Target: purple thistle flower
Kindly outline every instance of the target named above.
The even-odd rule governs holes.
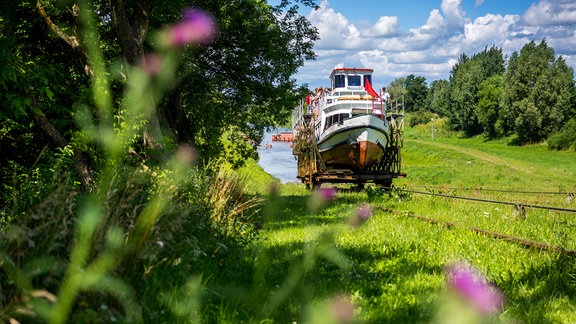
[[[365,203],[361,203],[357,208],[355,212],[352,216],[349,221],[350,226],[355,228],[360,226],[366,222],[371,216],[372,218],[372,210],[369,204]]]
[[[158,75],[162,69],[162,67],[163,63],[158,55],[153,53],[146,53],[142,58],[140,62],[140,68],[149,75],[152,76]]]
[[[310,198],[308,202],[308,207],[310,211],[314,213],[329,205],[330,202],[336,198],[337,194],[337,189],[333,187],[331,188],[321,188],[315,191]]]
[[[355,309],[355,305],[350,301],[350,299],[343,295],[339,295],[334,297],[330,300],[331,311],[334,318],[339,323],[350,323],[354,318]]]
[[[499,289],[487,281],[481,273],[471,267],[461,264],[456,264],[448,267],[448,285],[459,295],[472,304],[476,310],[485,315],[492,314],[498,311],[503,307],[504,297]]]
[[[323,201],[330,201],[335,199],[337,194],[337,189],[333,187],[329,188],[320,188],[319,190],[320,196]]]
[[[194,43],[201,44],[205,44],[211,41],[215,34],[216,28],[216,24],[212,16],[205,12],[199,9],[188,8],[184,12],[182,21],[169,28],[167,38],[168,46],[181,47]]]

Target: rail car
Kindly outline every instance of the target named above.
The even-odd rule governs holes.
[[[292,115],[293,153],[297,158],[297,178],[310,187],[314,188],[326,183],[351,183],[363,187],[365,183],[372,182],[389,188],[394,178],[405,177],[406,173],[402,171],[401,151],[403,144],[404,110],[402,102],[391,105],[378,94],[371,86],[372,69],[360,68],[335,68],[330,75],[331,87],[326,89],[322,88],[316,89],[315,93],[304,100],[295,108]]]

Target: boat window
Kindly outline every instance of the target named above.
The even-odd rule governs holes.
[[[366,83],[367,79],[372,86],[372,82],[371,75],[364,75],[364,86],[368,85],[367,84],[367,81]]]
[[[347,113],[339,113],[341,114],[337,114],[329,116],[326,118],[325,129],[324,127],[325,131],[327,129],[332,125],[336,123],[342,122],[344,119],[348,119],[349,118],[349,114]]]
[[[335,75],[334,78],[334,88],[340,88],[345,87],[345,75]]]
[[[355,76],[349,76],[348,79],[348,86],[361,86],[361,76],[357,75],[353,75]]]

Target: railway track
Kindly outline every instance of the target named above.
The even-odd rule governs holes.
[[[466,229],[475,233],[501,240],[512,242],[528,248],[533,248],[545,251],[553,252],[572,257],[576,257],[576,250],[569,249],[520,237],[513,236],[495,232],[475,227],[466,226],[453,222],[441,220],[425,216],[417,215],[410,211],[402,211],[384,207],[376,207],[378,210],[395,215],[406,216],[433,224],[443,225],[449,228],[457,227]],[[384,188],[390,190],[396,190],[402,194],[409,194],[427,195],[437,197],[472,201],[477,202],[496,204],[511,205],[516,209],[523,213],[526,208],[542,209],[559,212],[576,213],[576,209],[552,206],[547,206],[495,200],[472,197],[468,197],[407,189],[405,188],[401,189],[392,187],[393,188]],[[547,194],[552,194],[557,195],[562,194],[567,195],[567,199],[571,199],[570,202],[574,199],[574,194],[567,192],[545,192],[523,191],[514,191],[498,190],[498,192],[528,193]]]

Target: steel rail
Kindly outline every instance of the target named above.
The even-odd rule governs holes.
[[[435,193],[426,192],[399,188],[394,188],[396,190],[418,194],[420,194],[450,198],[456,199],[467,200],[500,204],[516,206],[528,208],[541,209],[568,212],[576,213],[576,209],[565,208],[561,207],[547,206],[538,205],[522,203],[501,201],[496,200],[468,197]]]
[[[526,247],[536,248],[542,250],[555,252],[574,257],[576,257],[576,251],[555,246],[535,241],[503,234],[501,234],[473,227],[464,227],[467,229],[478,234],[482,234],[488,236],[498,239],[517,243]],[[390,213],[400,215],[405,215],[434,224],[441,224],[447,226],[448,228],[455,227],[463,227],[458,224],[446,221],[442,221],[427,217],[417,215],[410,212],[407,213],[384,207],[377,207],[377,209]]]
[[[500,189],[494,189],[486,188],[478,187],[480,188],[460,187],[462,188],[452,187],[445,188],[439,187],[427,186],[421,185],[423,186],[411,186],[414,188],[429,188],[446,189],[451,190],[474,191],[498,192],[505,193],[511,193],[534,194],[538,194],[561,195],[567,195],[573,193],[569,191],[560,191],[556,192],[552,191],[526,191],[522,190]]]

